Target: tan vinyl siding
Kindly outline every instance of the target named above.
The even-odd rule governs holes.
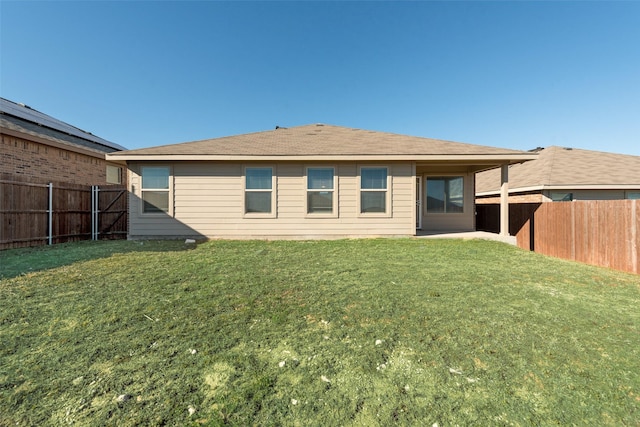
[[[196,235],[193,230],[181,222],[174,220],[172,216],[168,214],[149,214],[143,215],[140,196],[141,192],[140,167],[129,170],[129,183],[130,188],[129,197],[129,237],[141,236],[159,237],[164,236],[168,237],[189,236]],[[173,193],[170,188],[170,205],[172,202]],[[135,236],[133,232],[135,229]]]
[[[390,190],[392,211],[390,217],[361,217],[357,210],[359,194],[357,174],[359,164],[348,162],[330,164],[335,168],[338,217],[313,217],[306,214],[305,203],[307,192],[305,169],[308,164],[295,162],[268,163],[274,169],[276,202],[275,218],[243,217],[244,192],[242,175],[244,166],[260,166],[260,163],[204,162],[175,162],[171,164],[173,174],[173,187],[170,195],[174,205],[173,215],[141,215],[139,203],[139,177],[140,163],[130,164],[132,184],[130,238],[186,236],[214,238],[278,238],[333,237],[391,235],[413,235],[415,231],[413,216],[414,202],[414,181],[411,162],[380,163],[381,166],[387,166],[392,177]]]

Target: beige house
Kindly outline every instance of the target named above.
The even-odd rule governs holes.
[[[508,165],[536,158],[536,154],[519,151],[320,124],[309,125],[179,144],[110,153],[106,159],[127,166],[130,191],[129,238],[324,238],[382,236],[412,236],[420,231],[469,231],[475,229],[474,189],[476,172],[499,166],[505,171]],[[497,179],[506,191],[507,180],[505,175]],[[505,210],[503,216],[505,223],[509,213]]]
[[[589,200],[640,199],[640,156],[636,156],[552,146],[547,148],[532,150],[538,153],[537,159],[524,163],[510,165],[509,170],[509,199],[511,203],[536,203],[556,201]],[[500,203],[500,184],[495,182],[500,178],[500,169],[494,169],[478,173],[476,177],[476,203]]]

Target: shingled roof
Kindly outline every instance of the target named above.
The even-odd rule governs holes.
[[[111,160],[164,159],[196,160],[204,157],[225,159],[250,157],[281,158],[309,157],[328,158],[356,157],[365,158],[379,157],[413,159],[417,156],[426,157],[448,157],[453,156],[472,157],[483,156],[510,159],[525,159],[532,158],[531,153],[520,151],[426,138],[322,124],[313,124],[289,128],[278,128],[274,130],[198,141],[118,152],[109,156]]]
[[[552,146],[539,150],[538,158],[524,163],[511,165],[509,169],[509,187],[511,192],[540,190],[544,188],[600,188],[604,186],[640,186],[640,156],[636,156],[579,149]],[[500,178],[500,169],[487,170],[476,175],[476,194],[488,194],[499,192]]]

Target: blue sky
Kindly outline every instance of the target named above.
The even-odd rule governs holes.
[[[315,123],[324,123],[523,150],[554,145],[640,155],[640,1],[626,1],[366,2],[251,2],[53,1],[41,2],[0,0],[0,96],[24,104],[131,149],[152,146]]]

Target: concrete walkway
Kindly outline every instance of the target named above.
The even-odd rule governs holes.
[[[477,239],[494,240],[513,245],[517,244],[515,236],[506,236],[482,231],[464,232],[450,232],[446,233],[423,231],[418,231],[416,238],[443,238],[466,239]]]

